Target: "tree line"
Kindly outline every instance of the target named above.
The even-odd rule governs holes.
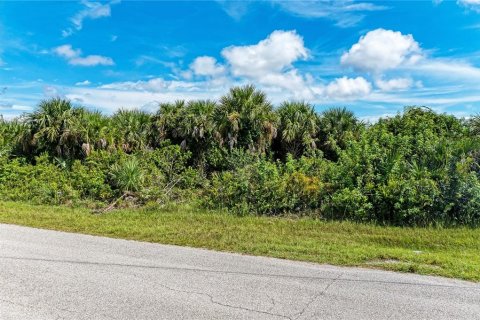
[[[240,214],[280,214],[289,213],[308,214],[320,217],[405,225],[449,224],[454,225],[477,225],[480,221],[480,116],[461,119],[423,107],[406,107],[403,113],[368,124],[361,121],[347,108],[333,108],[317,113],[312,105],[305,102],[287,101],[274,108],[264,93],[249,85],[233,88],[218,100],[177,101],[173,103],[161,103],[156,113],[122,109],[110,116],[73,105],[70,101],[59,98],[42,101],[35,110],[11,121],[0,120],[0,183],[0,198],[11,200],[26,200],[47,203],[94,203],[99,206],[121,199],[118,203],[128,203],[126,195],[137,205],[156,204],[183,199],[198,199],[203,206],[225,209]]]

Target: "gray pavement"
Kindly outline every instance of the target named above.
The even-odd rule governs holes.
[[[73,234],[0,224],[0,320],[39,319],[279,319],[480,319],[480,284],[442,278],[355,268],[347,268],[217,252],[205,250]]]

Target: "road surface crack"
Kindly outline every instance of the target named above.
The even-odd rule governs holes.
[[[50,259],[7,256],[0,256],[0,259],[35,261],[59,263],[77,264],[109,267],[107,266],[130,268],[154,269],[178,271],[195,272],[222,274],[228,274],[254,276],[272,278],[303,279],[315,281],[316,280],[332,280],[332,277],[310,276],[303,276],[283,274],[272,274],[249,272],[218,270],[196,268],[176,267],[153,265],[143,265],[118,263],[96,262],[90,261],[68,260]],[[480,286],[451,285],[443,284],[420,283],[397,281],[391,281],[367,279],[358,279],[344,278],[342,279],[333,279],[345,282],[358,282],[369,283],[392,284],[425,287],[433,287],[454,288],[472,290],[480,290]]]
[[[232,305],[218,301],[211,295],[207,293],[198,291],[190,290],[186,290],[174,288],[169,286],[162,283],[157,280],[153,280],[157,285],[170,291],[188,294],[194,294],[204,296],[209,299],[210,303],[224,307],[257,313],[270,315],[272,316],[290,320],[294,320],[288,316],[282,314],[272,313],[273,305],[269,310],[266,311],[255,309],[244,307],[242,306]],[[135,274],[127,272],[121,272],[138,278],[144,279]],[[271,299],[275,305],[275,301],[271,298]]]
[[[335,278],[330,281],[327,285],[320,293],[313,295],[309,302],[307,303],[301,311],[297,313],[293,316],[295,320],[300,318],[308,309],[314,302],[316,300],[321,296],[326,294],[327,290],[338,280],[339,280],[343,273],[341,273]]]
[[[271,309],[266,311],[239,306],[221,302],[216,300],[213,296],[207,293],[203,292],[187,290],[178,289],[170,287],[162,283],[157,282],[157,284],[161,286],[162,287],[175,292],[179,292],[189,294],[195,294],[204,296],[209,298],[210,302],[213,304],[229,308],[237,309],[252,312],[271,315],[272,316],[279,317],[285,319],[293,320],[293,319],[285,315],[270,312],[272,308]]]

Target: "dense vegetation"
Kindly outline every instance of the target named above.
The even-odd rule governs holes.
[[[111,116],[74,106],[68,100],[54,99],[41,102],[36,110],[12,121],[0,121],[0,200],[26,201],[47,204],[82,204],[99,209],[140,205],[157,206],[172,201],[180,202],[198,199],[204,207],[225,209],[238,214],[261,214],[265,215],[296,214],[331,219],[342,219],[400,225],[466,225],[475,226],[480,224],[480,118],[460,119],[444,114],[438,114],[425,107],[407,107],[402,114],[369,125],[359,121],[353,113],[343,108],[333,108],[317,114],[307,102],[285,102],[275,109],[264,94],[251,86],[233,88],[218,101],[180,101],[160,104],[155,114],[134,110],[120,110]]]

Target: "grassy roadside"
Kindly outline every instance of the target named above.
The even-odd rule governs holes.
[[[399,271],[438,275],[476,281],[480,281],[480,229],[461,228],[457,229],[412,228],[383,227],[345,222],[325,222],[307,218],[297,219],[262,217],[239,217],[219,212],[204,211],[188,206],[180,206],[158,210],[124,210],[112,212],[100,216],[92,215],[88,209],[31,205],[22,203],[0,202],[0,223],[8,223],[50,229],[104,236],[195,247],[257,255],[338,265],[370,267]]]

